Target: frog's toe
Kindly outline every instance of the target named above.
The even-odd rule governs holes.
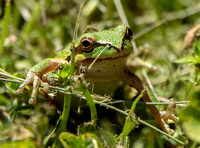
[[[42,82],[43,90],[46,94],[47,93],[50,91],[49,86],[50,85],[46,82]]]
[[[39,89],[40,84],[43,84],[44,85],[42,81],[36,73],[32,71],[29,71],[27,75],[26,79],[19,87],[16,92],[18,94],[22,94],[25,87],[31,83],[33,83],[33,90],[30,98],[29,101],[30,104],[34,104],[36,103],[36,99]],[[47,90],[47,86],[45,83],[46,88]]]
[[[18,88],[16,91],[17,94],[22,94],[23,92],[23,88]]]
[[[39,89],[39,87],[42,82],[40,78],[36,75],[35,75],[33,79],[33,88],[31,96],[29,100],[29,104],[35,104],[36,103],[36,99]]]
[[[36,104],[36,99],[34,98],[30,98],[29,100],[29,104]]]
[[[175,122],[176,124],[177,122],[178,121],[176,116],[174,115],[173,110],[174,109],[176,108],[176,105],[174,100],[172,99],[171,99],[168,106],[167,111],[166,111],[163,113],[161,113],[163,119],[166,123],[168,120],[171,120]]]
[[[22,94],[25,87],[31,83],[34,82],[30,79],[26,79],[19,87],[16,91],[17,94]]]

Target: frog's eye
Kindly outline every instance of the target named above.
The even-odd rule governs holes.
[[[93,50],[94,46],[96,42],[94,38],[90,37],[85,37],[81,39],[80,44],[81,50],[84,52],[91,52],[89,51]]]
[[[125,38],[132,39],[133,37],[133,33],[131,29],[127,27],[125,30]]]

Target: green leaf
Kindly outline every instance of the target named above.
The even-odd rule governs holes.
[[[196,136],[200,134],[200,113],[199,115],[200,109],[200,94],[199,87],[195,88],[194,89],[192,86],[193,90],[197,90],[191,95],[190,100],[190,105],[184,108],[179,114],[179,121],[182,125],[182,127],[184,131],[187,136],[188,137],[192,140],[197,141],[195,142],[200,143],[200,136]]]
[[[6,97],[2,95],[0,95],[0,105],[5,105],[9,103],[9,99]]]
[[[93,148],[95,147],[99,148],[103,148],[103,144],[100,141],[97,136],[91,133],[89,133],[81,134],[79,137],[71,133],[65,132],[60,134],[60,140],[65,147],[68,148]]]
[[[200,56],[200,52],[197,46],[194,46],[194,55],[195,57],[199,57]]]
[[[69,65],[65,64],[66,65],[61,65],[59,66],[63,69],[61,70],[60,70],[58,75],[63,79],[66,79],[69,75],[68,68],[69,70]]]
[[[67,133],[61,133],[59,137],[60,137],[60,140],[65,147],[68,148],[73,147],[77,147],[77,148],[81,146],[81,143],[79,142],[81,142],[78,137],[71,133],[65,132]]]
[[[200,96],[200,92],[198,91],[199,92],[195,92],[192,96],[190,100],[190,103],[191,107],[192,107],[198,111],[200,112],[200,98],[199,100]],[[198,86],[198,88],[199,88],[199,87]]]
[[[195,40],[193,45],[194,55],[196,58],[200,59],[200,41],[196,40]]]
[[[123,140],[127,135],[128,137],[128,135],[134,128],[137,123],[137,122],[133,120],[132,120],[129,116],[126,120],[122,133],[116,138],[118,139],[122,138]]]
[[[111,133],[108,131],[106,130],[100,129],[98,130],[100,134],[100,138],[101,136],[103,140],[106,147],[112,147],[117,144],[117,140],[115,136]]]
[[[2,148],[33,148],[37,147],[33,144],[35,143],[29,140],[23,140],[21,141],[7,142],[8,143],[1,144],[0,148],[1,147]]]
[[[193,46],[194,55],[190,56],[187,56],[184,58],[179,59],[174,62],[176,63],[186,63],[194,65],[200,64],[200,41],[196,40],[195,39]]]
[[[187,57],[176,60],[175,63],[182,63],[195,64],[198,62],[196,58],[192,56],[187,56]]]
[[[188,106],[182,110],[179,114],[179,120],[182,125],[182,127],[184,131],[187,136],[188,137],[192,140],[197,141],[195,142],[200,143],[200,136],[198,136],[200,132],[200,116],[199,111],[192,107],[192,106]]]
[[[11,7],[10,2],[11,1],[7,2],[5,9],[5,13],[3,21],[4,21],[3,25],[3,29],[1,33],[0,40],[0,56],[1,56],[4,49],[4,42],[7,36],[9,27],[10,16],[11,12]]]

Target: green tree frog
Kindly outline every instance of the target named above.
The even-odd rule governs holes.
[[[118,83],[122,81],[130,86],[135,88],[139,94],[145,89],[142,82],[138,76],[130,72],[126,65],[127,58],[133,50],[131,40],[133,36],[131,29],[124,25],[120,25],[115,28],[108,30],[90,33],[85,33],[78,39],[74,42],[75,56],[75,74],[83,73],[83,76],[86,81],[94,84],[94,89],[96,93],[101,92],[111,91],[111,89],[115,89]],[[44,85],[44,88],[48,89],[48,84],[42,81],[42,76],[50,71],[57,70],[61,64],[70,64],[70,53],[71,55],[70,46],[72,45],[68,45],[65,49],[59,52],[55,58],[48,58],[40,62],[30,69],[27,74],[26,80],[20,86],[17,91],[18,94],[21,94],[26,86],[31,83],[33,83],[33,89],[31,97],[29,101],[30,104],[36,104],[36,99],[37,93],[39,89],[39,85]],[[167,123],[162,118],[159,112],[155,106],[149,105],[147,106],[151,112],[160,126],[165,132],[170,133],[170,129]],[[151,102],[151,100],[146,90],[142,98],[144,102]],[[101,83],[103,85],[97,85]],[[111,85],[107,85],[110,83]]]

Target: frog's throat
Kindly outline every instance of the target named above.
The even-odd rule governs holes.
[[[105,61],[112,60],[120,58],[124,58],[128,57],[130,53],[125,54],[120,56],[114,57],[100,58],[97,59],[96,62],[100,62]],[[76,62],[81,63],[91,63],[96,59],[94,58],[88,58],[80,61],[76,61]]]

